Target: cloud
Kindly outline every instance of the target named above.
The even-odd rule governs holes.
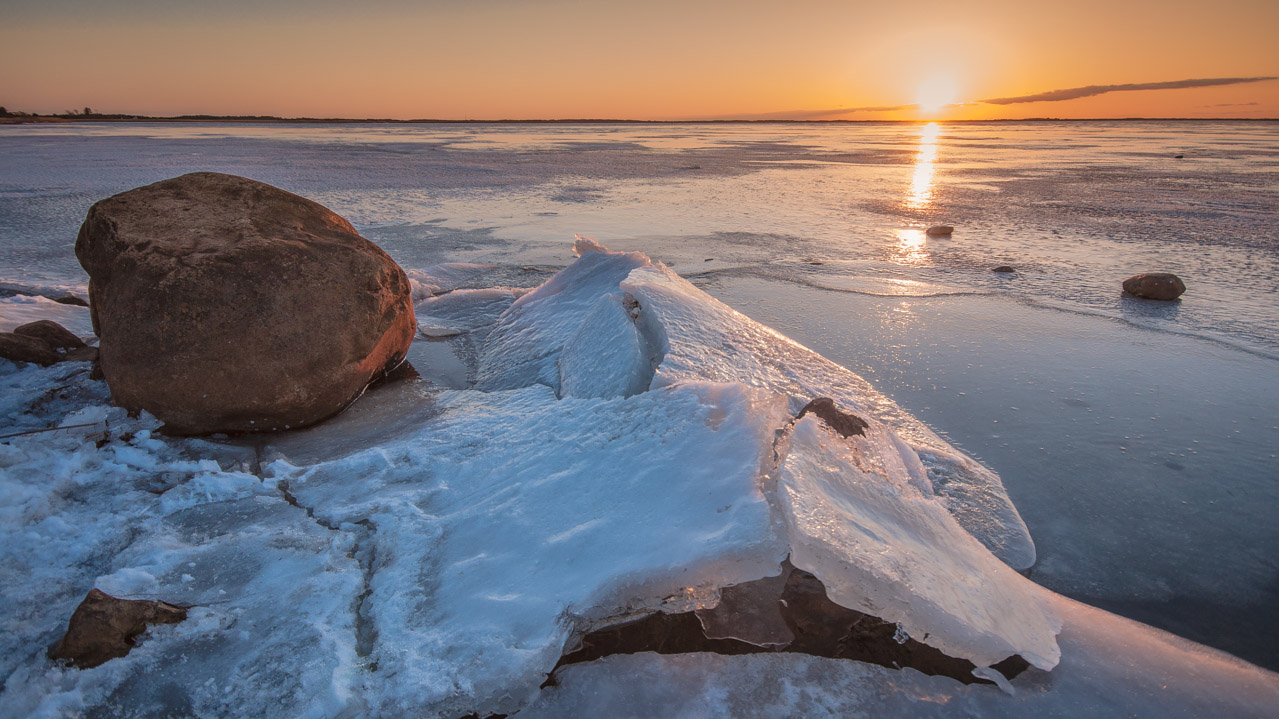
[[[1279,78],[1274,76],[1266,77],[1234,78],[1210,78],[1148,83],[1134,83],[1114,85],[1095,85],[1057,90],[1027,95],[988,99],[980,101],[988,104],[1005,105],[1022,103],[1063,101],[1100,95],[1113,92],[1130,91],[1180,89],[1251,83],[1274,80]]]

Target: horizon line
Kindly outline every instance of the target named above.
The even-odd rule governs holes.
[[[917,124],[932,122],[947,123],[1033,122],[1172,121],[1215,121],[1262,122],[1279,121],[1279,117],[1248,118],[1242,117],[1144,117],[1140,116],[1069,118],[1046,116],[972,119],[860,119],[824,118],[802,119],[768,118],[660,119],[597,118],[465,119],[416,118],[410,119],[325,117],[287,117],[267,115],[225,115],[197,114],[166,116],[150,116],[125,113],[59,114],[42,115],[34,113],[15,115],[0,117],[0,125],[77,123],[184,122],[334,124],[596,124],[866,124],[880,123]]]

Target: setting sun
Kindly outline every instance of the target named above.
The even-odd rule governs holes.
[[[920,110],[925,113],[935,113],[956,101],[958,94],[956,84],[952,79],[945,77],[935,77],[930,79],[920,88],[917,98],[917,102]]]

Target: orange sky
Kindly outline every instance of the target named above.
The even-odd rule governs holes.
[[[933,97],[963,102],[1082,86],[1279,75],[1279,55],[1272,36],[1279,25],[1279,1],[1221,0],[1213,4],[1175,0],[1086,0],[1057,4],[979,0],[901,4],[816,1],[604,2],[520,0],[371,0],[361,4],[330,0],[122,0],[112,4],[82,0],[7,0],[0,12],[0,104],[12,110],[56,112],[89,106],[104,112],[470,119],[584,118],[678,119],[806,115],[840,108],[914,105],[929,86]],[[1279,80],[1203,88],[1110,93],[1084,99],[1007,105],[969,104],[929,113],[911,109],[847,114],[854,119],[1069,117],[1279,117]]]

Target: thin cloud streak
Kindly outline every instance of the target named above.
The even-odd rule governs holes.
[[[1095,96],[1113,92],[1153,90],[1182,89],[1251,83],[1276,80],[1278,76],[1244,78],[1210,78],[1148,83],[1134,83],[1114,85],[1094,85],[1057,90],[1027,95],[988,99],[980,101],[987,104],[1005,105],[1022,103],[1063,101]]]
[[[882,106],[871,106],[817,110],[803,110],[748,114],[735,114],[716,117],[710,119],[723,120],[817,120],[831,118],[846,114],[865,112],[888,112],[918,109],[919,105],[908,105]]]

